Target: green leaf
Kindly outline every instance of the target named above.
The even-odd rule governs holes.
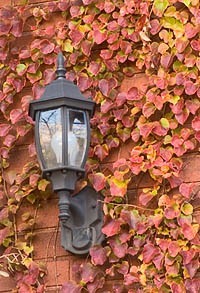
[[[38,189],[42,191],[45,191],[47,186],[50,182],[45,179],[41,179],[38,184]]]
[[[183,0],[183,2],[188,8],[190,6],[191,2],[191,0]]]
[[[168,0],[155,0],[153,6],[153,10],[156,15],[161,16],[168,6],[169,4]]]
[[[24,64],[21,63],[17,65],[16,70],[16,71],[18,75],[22,75],[26,70],[27,66]]]
[[[161,22],[162,22],[163,26],[168,29],[171,29],[178,32],[184,33],[185,28],[184,27],[184,26],[179,20],[174,17],[164,17]]]
[[[63,50],[66,52],[72,53],[73,51],[73,47],[71,43],[71,40],[66,40],[63,44]]]
[[[165,118],[161,118],[160,121],[161,124],[163,128],[164,128],[168,129],[169,127],[169,121]]]
[[[181,207],[181,211],[186,215],[191,215],[193,212],[193,206],[189,203],[184,203]]]

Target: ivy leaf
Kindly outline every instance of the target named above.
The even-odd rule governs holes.
[[[98,45],[102,43],[106,40],[107,36],[107,31],[105,30],[94,30],[93,34],[94,40]]]
[[[194,185],[191,183],[182,183],[179,188],[180,193],[186,198],[189,199],[193,193],[193,191]]]
[[[4,227],[6,228],[0,229],[0,246],[8,235],[9,237],[10,231],[9,227]]]
[[[181,212],[182,210],[183,214],[187,215],[191,215],[193,212],[193,206],[189,203],[183,203],[181,207]]]
[[[21,63],[17,65],[16,70],[17,74],[20,76],[21,76],[26,72],[27,66],[25,64]]]
[[[38,189],[42,191],[45,191],[50,182],[45,179],[41,179],[38,184]]]
[[[147,264],[151,262],[154,258],[155,256],[159,254],[159,249],[156,247],[151,243],[148,243],[144,245],[144,248],[142,254],[143,260],[145,264]]]
[[[168,6],[169,4],[168,0],[155,0],[153,6],[153,11],[155,14],[156,15],[160,17],[161,17]]]
[[[186,268],[189,275],[191,279],[195,276],[199,268],[199,260],[197,259],[193,259],[190,263],[186,264],[185,267]]]
[[[18,18],[15,18],[12,23],[12,27],[10,31],[10,33],[11,33],[16,37],[20,37],[22,35],[23,29],[24,24],[22,19]]]
[[[107,253],[106,248],[104,248],[100,246],[94,246],[90,248],[90,250],[91,260],[94,265],[103,265],[107,259]]]
[[[106,223],[102,229],[102,232],[108,237],[113,236],[119,233],[121,224],[121,221],[120,221],[116,219],[114,219],[110,220],[107,224]]]
[[[111,178],[109,181],[110,187],[110,191],[112,196],[115,196],[124,197],[127,192],[127,187],[129,180],[126,180],[122,179],[122,180],[115,178]]]
[[[97,172],[99,173],[91,174],[90,173],[89,178],[91,182],[93,185],[93,186],[97,192],[101,190],[105,187],[106,182],[106,178],[103,173]]]
[[[196,116],[192,121],[192,128],[196,131],[200,131],[200,117]]]
[[[105,144],[101,145],[103,146],[99,145],[95,146],[94,151],[98,158],[102,161],[108,154],[108,146]]]
[[[1,124],[0,131],[0,137],[5,137],[8,133],[11,128],[12,127],[8,124]]]
[[[199,225],[197,224],[189,225],[191,224],[184,223],[182,226],[182,230],[183,234],[186,239],[191,240],[195,237],[198,232],[199,228]]]
[[[122,245],[121,241],[117,238],[119,237],[116,237],[111,239],[110,238],[109,243],[112,249],[114,254],[119,258],[123,258],[126,255],[127,251],[127,243],[123,243]]]
[[[11,109],[10,115],[10,119],[12,123],[12,124],[16,124],[23,116],[23,113],[21,109],[13,109],[12,111]]]

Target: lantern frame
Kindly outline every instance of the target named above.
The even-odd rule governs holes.
[[[35,122],[35,140],[37,156],[42,170],[42,176],[52,182],[53,190],[57,192],[59,197],[59,216],[61,223],[61,243],[64,248],[69,251],[76,254],[84,254],[88,252],[91,245],[98,244],[102,242],[104,238],[101,229],[103,222],[102,204],[101,203],[102,196],[90,187],[86,187],[74,196],[71,195],[74,190],[76,182],[78,178],[84,175],[84,166],[87,159],[87,155],[90,141],[90,130],[89,119],[93,116],[95,104],[91,99],[86,99],[81,93],[78,87],[72,82],[65,78],[66,70],[64,67],[64,56],[59,52],[57,60],[56,80],[47,85],[43,94],[40,99],[31,101],[29,107],[29,115]],[[42,151],[42,147],[40,139],[39,126],[41,113],[56,109],[61,109],[62,137],[62,165],[50,168],[45,167],[45,160]],[[67,126],[70,110],[85,113],[87,140],[81,166],[71,166],[66,158],[69,154],[66,148],[67,143],[63,141],[69,130]]]

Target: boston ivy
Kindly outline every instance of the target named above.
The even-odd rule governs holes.
[[[198,150],[200,138],[199,98],[200,94],[199,76],[200,64],[200,12],[198,0],[101,0],[59,0],[44,3],[36,6],[28,3],[14,7],[1,7],[0,12],[0,76],[1,80],[0,101],[1,120],[0,131],[1,179],[0,243],[3,253],[0,259],[0,275],[5,277],[14,273],[19,292],[44,292],[42,277],[45,271],[34,262],[31,256],[34,249],[32,242],[35,219],[28,214],[23,214],[24,227],[16,227],[16,217],[22,202],[28,201],[35,206],[47,193],[48,182],[40,177],[33,144],[28,145],[29,159],[18,175],[10,168],[12,164],[11,155],[18,143],[26,140],[32,129],[33,122],[27,113],[30,100],[39,98],[44,90],[44,86],[53,80],[57,52],[62,51],[66,57],[67,78],[76,83],[84,94],[93,98],[97,105],[95,116],[91,119],[92,131],[92,138],[89,158],[87,164],[88,179],[95,189],[104,195],[105,224],[102,232],[107,236],[105,245],[92,247],[90,251],[91,261],[76,268],[79,276],[77,283],[69,282],[63,284],[62,292],[80,292],[83,288],[92,293],[104,287],[105,280],[110,277],[122,280],[113,286],[112,292],[186,292],[197,293],[200,289],[199,264],[199,183],[183,182],[181,175],[183,164],[182,156]],[[144,73],[148,84],[143,88],[133,86],[124,91],[121,86],[123,80],[132,78],[140,72]],[[129,198],[129,189],[134,180],[137,184],[138,200],[134,203]],[[122,153],[123,145],[131,146],[130,153]],[[111,154],[116,156],[113,164],[107,165]],[[146,180],[151,183],[143,189],[140,182]],[[23,242],[18,235],[19,230],[25,232]]]

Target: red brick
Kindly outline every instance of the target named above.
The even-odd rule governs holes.
[[[23,204],[20,208],[20,209],[17,213],[17,228],[22,222],[21,216],[25,213],[29,212],[31,217],[34,217],[36,213],[36,223],[35,228],[37,229],[57,227],[59,222],[58,215],[59,214],[58,207],[58,200],[54,198],[44,201],[42,201],[40,206],[36,212],[36,207],[30,204]]]
[[[186,182],[195,182],[200,181],[200,171],[199,173],[200,167],[200,155],[194,154],[188,154],[183,160],[184,162],[183,167],[181,172],[181,176],[185,183]]]
[[[0,292],[5,293],[10,290],[14,289],[16,287],[15,284],[16,286],[15,282],[11,276],[11,278],[7,278],[0,276]]]
[[[0,7],[4,7],[5,5],[5,0],[0,0]],[[7,0],[6,3],[6,5],[11,5],[12,4],[12,0]]]
[[[69,280],[69,260],[67,259],[55,259],[55,261],[53,261],[47,262],[47,271],[48,273],[46,277],[45,278],[45,283],[47,287],[59,285],[59,286],[63,284],[65,282]]]
[[[138,73],[131,77],[126,77],[122,82],[121,87],[121,91],[125,91],[125,92],[129,90],[130,88],[134,87],[138,88],[139,91],[144,92],[145,92],[147,88],[149,85],[149,79],[145,73]]]
[[[52,228],[48,230],[43,230],[37,231],[33,241],[34,249],[33,255],[35,260],[42,259],[47,259],[57,257],[70,255],[63,247],[62,249],[61,242],[60,231],[57,231],[57,228]]]

